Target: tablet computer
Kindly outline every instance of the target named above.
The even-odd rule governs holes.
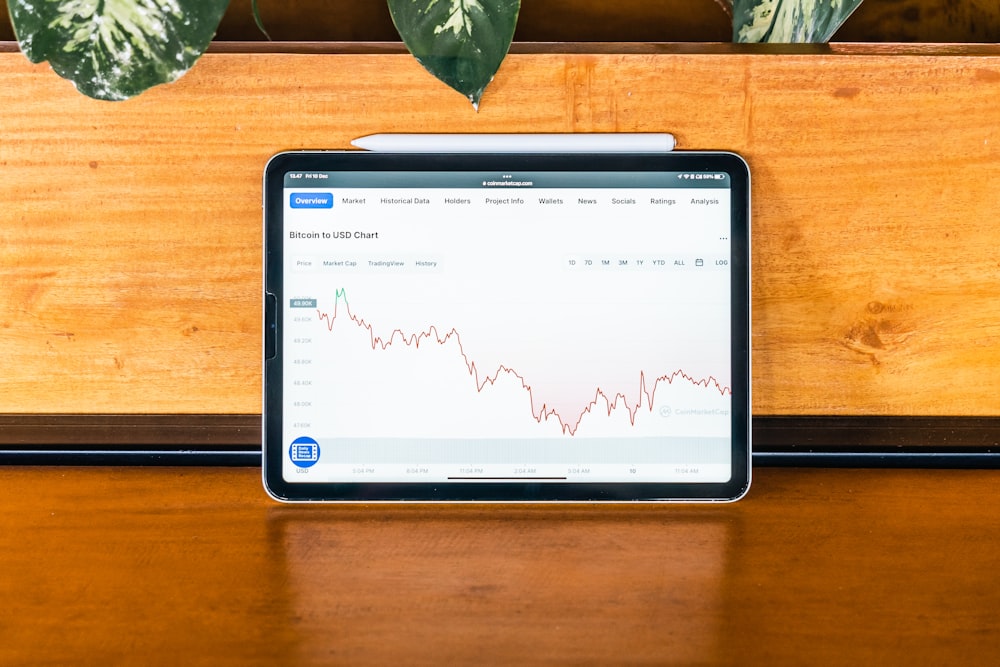
[[[727,501],[742,497],[750,484],[750,332],[749,169],[738,155],[722,152],[678,152],[658,154],[399,154],[356,151],[315,151],[276,154],[265,167],[263,201],[265,227],[263,473],[266,491],[281,501]]]

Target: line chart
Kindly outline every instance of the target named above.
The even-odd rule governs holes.
[[[375,325],[352,311],[345,288],[338,288],[335,293],[333,307],[327,311],[316,308],[317,319],[324,324],[328,332],[333,332],[338,323],[350,324],[367,333],[372,351],[386,350],[397,345],[416,350],[423,345],[453,346],[463,361],[465,369],[478,395],[495,385],[500,378],[512,378],[527,395],[531,416],[538,424],[555,419],[563,435],[574,436],[586,416],[596,413],[603,413],[610,417],[616,410],[625,409],[632,426],[641,410],[653,411],[657,389],[664,385],[685,384],[724,396],[732,396],[731,388],[712,376],[696,377],[679,368],[663,374],[648,374],[643,370],[637,371],[635,396],[631,400],[625,391],[614,388],[594,385],[592,399],[571,410],[553,407],[553,402],[537,395],[532,380],[511,366],[502,363],[481,372],[478,364],[467,352],[460,333],[456,328],[450,328],[443,332],[435,325],[412,331],[405,331],[399,328],[386,329],[386,333],[379,333]]]

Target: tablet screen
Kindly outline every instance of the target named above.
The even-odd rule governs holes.
[[[269,165],[265,184],[267,291],[273,304],[265,376],[265,483],[281,499],[492,500],[733,499],[748,485],[748,179],[744,163],[730,153],[657,156],[395,156],[348,153],[278,155]]]

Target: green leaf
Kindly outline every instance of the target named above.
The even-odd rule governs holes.
[[[862,0],[735,0],[733,4],[733,41],[745,43],[804,43],[827,42],[844,22],[860,4]]]
[[[432,74],[467,97],[477,109],[483,93],[506,56],[512,40],[520,8],[520,0],[388,0],[389,9],[398,32],[412,55]]]
[[[33,62],[48,61],[57,74],[72,81],[81,92],[91,97],[106,100],[122,100],[138,94],[155,85],[176,80],[188,70],[207,48],[228,5],[229,0],[8,0],[10,15],[22,52]]]
[[[260,31],[269,41],[273,41],[269,33],[265,28],[259,11],[258,0],[252,0],[252,12],[255,23],[257,27]]]

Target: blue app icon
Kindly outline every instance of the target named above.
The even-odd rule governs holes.
[[[308,468],[314,465],[319,460],[320,454],[320,447],[317,441],[307,436],[303,436],[295,439],[291,444],[289,451],[290,458],[293,464],[302,468]]]

